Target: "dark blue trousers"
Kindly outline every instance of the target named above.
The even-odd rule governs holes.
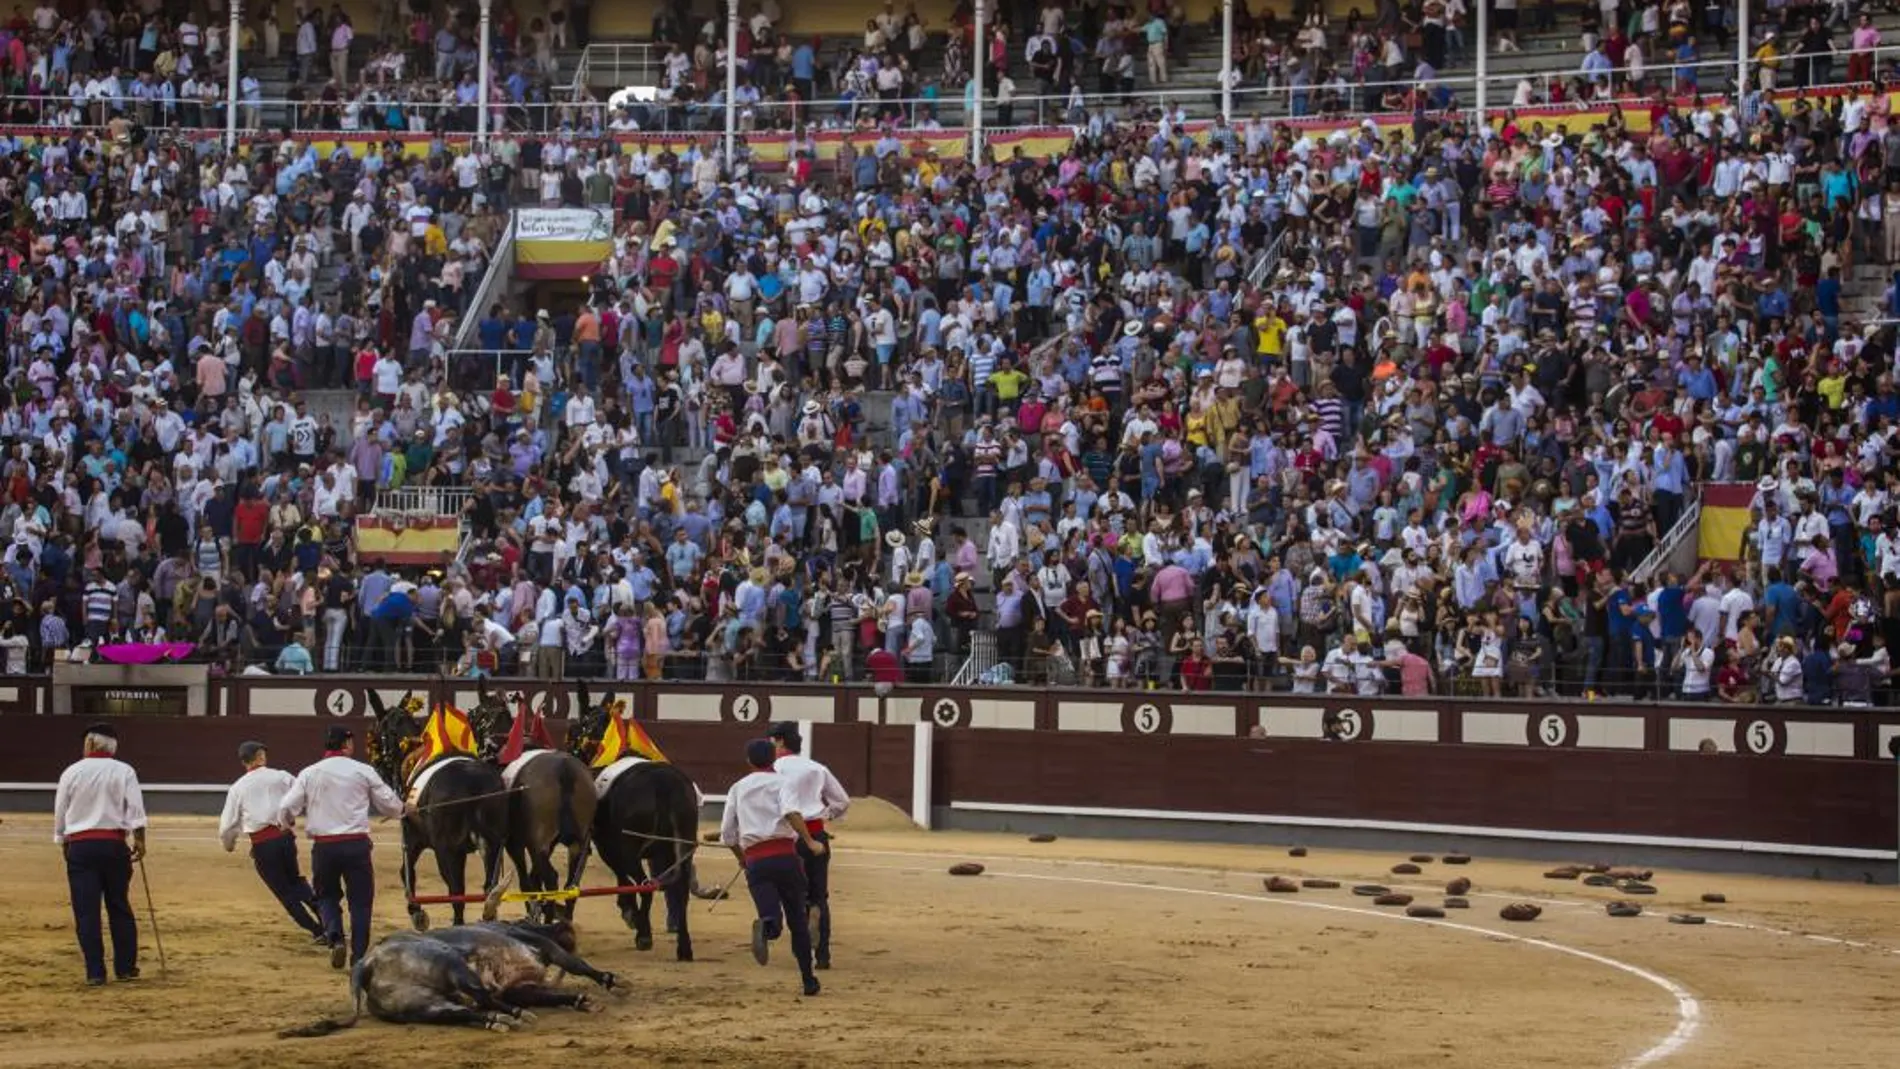
[[[802,862],[806,881],[808,906],[816,908],[818,915],[815,948],[818,960],[828,961],[831,931],[831,914],[828,897],[828,869],[830,857],[829,848],[824,855],[811,854],[800,839],[796,852]],[[819,831],[812,837],[828,846],[831,839],[826,831]]]
[[[128,896],[133,867],[127,843],[114,840],[88,840],[68,843],[65,847],[66,868],[77,934],[88,979],[105,979],[106,973],[100,911],[103,904],[113,943],[113,972],[123,978],[137,968],[137,921]]]
[[[350,943],[352,964],[361,959],[368,950],[374,899],[374,882],[370,840],[364,839],[314,843],[312,854],[314,891],[323,929],[334,944],[343,940],[342,900],[347,897],[350,919]]]
[[[756,858],[748,861],[746,867],[748,887],[760,918],[765,921],[767,938],[776,939],[786,927],[790,930],[792,949],[802,977],[813,977],[811,940],[807,917],[807,881],[803,865],[796,854]]]
[[[315,914],[318,908],[313,889],[301,873],[295,837],[287,835],[251,844],[251,856],[259,876],[296,924],[308,932],[318,935],[324,934],[325,927]]]

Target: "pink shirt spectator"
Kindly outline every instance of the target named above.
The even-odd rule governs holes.
[[[1156,604],[1190,599],[1193,589],[1192,579],[1184,568],[1170,563],[1161,568],[1152,579],[1151,596]]]

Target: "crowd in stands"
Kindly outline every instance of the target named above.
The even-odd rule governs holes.
[[[1483,135],[1459,117],[1421,111],[1409,127],[1350,126],[1319,136],[1257,119],[1191,134],[1177,123],[1095,123],[1055,158],[918,156],[892,131],[821,166],[803,141],[785,173],[724,169],[712,143],[675,150],[513,134],[467,152],[447,139],[322,153],[297,138],[224,150],[145,124],[0,145],[0,317],[8,390],[0,396],[0,665],[23,672],[115,642],[187,641],[222,671],[382,671],[828,681],[888,672],[946,681],[966,663],[981,682],[1347,693],[1588,694],[1729,701],[1885,702],[1900,590],[1893,329],[1843,316],[1843,282],[1858,262],[1896,265],[1887,315],[1900,315],[1900,133],[1869,93],[1773,106],[1666,101],[1569,133],[1503,113]],[[470,306],[511,205],[613,206],[620,221],[613,254],[582,287]],[[432,568],[393,567],[357,551],[350,523],[388,489],[466,489],[467,545]],[[1642,567],[1706,480],[1758,487],[1743,559],[1676,572]],[[304,391],[342,387],[358,393],[347,428],[313,414]],[[466,320],[486,354],[450,353]]]

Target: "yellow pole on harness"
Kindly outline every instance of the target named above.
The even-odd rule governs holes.
[[[580,898],[580,888],[537,891],[516,891],[504,893],[500,899],[505,902],[558,902],[574,900]]]

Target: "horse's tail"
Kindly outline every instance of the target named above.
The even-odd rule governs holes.
[[[574,800],[577,788],[576,762],[572,760],[561,760],[558,776],[559,794],[557,841],[569,845],[580,844],[583,840],[586,831],[579,826],[574,814]]]
[[[280,1030],[277,1034],[279,1039],[323,1037],[353,1027],[361,1020],[365,963],[359,960],[351,970],[350,983],[352,1009],[348,1018],[324,1018],[305,1026]]]

